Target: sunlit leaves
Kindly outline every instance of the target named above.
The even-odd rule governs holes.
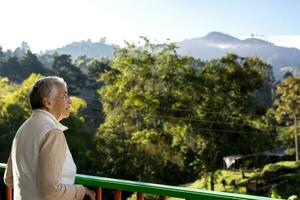
[[[72,103],[70,108],[70,112],[76,114],[77,114],[79,110],[83,108],[87,105],[85,101],[83,99],[73,96],[71,98],[70,96]]]
[[[276,91],[276,92],[279,96],[279,98],[274,102],[277,106],[277,108],[276,112],[278,120],[280,120],[285,116],[291,117],[294,115],[299,115],[300,113],[300,78],[299,76],[297,77],[289,77],[285,79],[277,86]]]
[[[19,87],[13,92],[8,95],[5,96],[5,102],[1,110],[1,115],[5,117],[3,118],[8,118],[8,120],[24,118],[28,117],[30,115],[31,111],[28,100],[28,92],[29,90],[35,82],[37,80],[42,76],[38,74],[33,74],[27,78],[22,84],[20,87]]]

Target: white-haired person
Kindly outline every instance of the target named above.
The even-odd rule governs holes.
[[[71,100],[68,95],[67,89],[67,85],[62,78],[54,76],[50,76],[37,80],[29,92],[29,100],[32,111],[31,116],[21,125],[16,134],[13,141],[10,155],[7,163],[7,167],[4,176],[4,181],[6,185],[13,188],[14,200],[82,200],[86,195],[95,200],[95,192],[81,185],[74,185],[76,171],[76,167],[69,149],[63,132],[68,128],[62,125],[59,121],[69,116],[70,110]]]

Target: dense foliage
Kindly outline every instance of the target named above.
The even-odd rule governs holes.
[[[255,56],[246,58],[233,54],[203,62],[190,56],[181,56],[177,54],[175,45],[171,43],[161,44],[153,44],[144,38],[144,46],[138,46],[128,43],[126,47],[118,49],[111,60],[104,58],[97,59],[80,56],[74,61],[67,55],[50,54],[38,55],[32,54],[26,44],[13,52],[0,50],[0,156],[1,162],[5,162],[8,156],[12,139],[19,126],[30,114],[27,98],[27,93],[32,84],[41,76],[58,75],[65,79],[72,97],[72,115],[62,123],[71,128],[65,133],[80,173],[90,174],[151,182],[164,183],[176,185],[197,179],[199,176],[210,175],[212,190],[216,171],[223,167],[223,157],[231,155],[251,155],[284,144],[292,146],[291,141],[282,139],[286,132],[284,128],[279,128],[278,123],[285,127],[282,121],[276,121],[282,109],[279,104],[272,105],[274,82],[272,67]],[[284,92],[285,82],[288,88],[290,79],[286,78],[279,87]],[[275,99],[284,96],[279,92]],[[295,93],[298,100],[299,95],[296,88]]]
[[[102,154],[100,158],[109,161],[98,166],[101,174],[109,174],[110,176],[149,181],[173,183],[186,181],[203,171],[213,171],[222,166],[222,157],[233,154],[247,154],[270,148],[274,139],[264,117],[254,117],[243,113],[256,113],[255,96],[271,82],[271,67],[255,57],[249,58],[242,58],[230,53],[222,58],[209,61],[204,63],[189,56],[181,57],[176,52],[176,47],[172,44],[156,45],[150,44],[146,39],[144,49],[131,44],[116,53],[112,65],[112,70],[102,74],[101,80],[105,83],[99,91],[106,119],[100,127],[96,136],[98,152]],[[175,176],[169,176],[170,170]]]

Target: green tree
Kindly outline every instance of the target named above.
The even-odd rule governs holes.
[[[101,88],[100,79],[101,74],[111,70],[111,61],[105,58],[101,58],[100,60],[96,59],[94,59],[90,60],[87,64],[87,77],[91,88],[92,87],[94,89]]]
[[[259,68],[269,67],[260,61],[260,65],[255,65],[251,64],[252,58],[242,58],[233,54],[228,54],[221,59],[217,59],[206,62],[202,69],[201,75],[202,75],[204,91],[202,95],[204,97],[195,108],[197,113],[197,117],[199,121],[194,123],[195,134],[200,135],[205,142],[205,147],[203,151],[198,154],[199,159],[195,161],[205,166],[204,171],[211,172],[211,188],[213,189],[214,172],[222,165],[223,157],[235,154],[247,154],[255,152],[267,147],[271,147],[271,141],[270,134],[268,130],[268,126],[264,125],[264,120],[255,118],[250,115],[244,115],[243,113],[255,114],[255,93],[263,87],[266,77],[261,75]]]
[[[86,75],[87,75],[88,71],[87,67],[87,63],[91,61],[92,60],[94,59],[90,58],[89,58],[85,55],[81,55],[83,56],[78,56],[75,61],[74,63],[76,67],[78,67],[83,74]]]
[[[14,90],[15,92],[16,86],[14,84],[10,83],[8,78],[4,77],[0,77],[0,108],[3,108],[3,106],[6,102],[6,99],[9,94],[11,94]]]
[[[99,91],[104,112],[106,117],[104,123],[98,129],[96,138],[98,154],[102,151],[101,160],[105,160],[105,164],[97,165],[101,175],[106,175],[114,177],[175,184],[188,181],[197,174],[204,171],[212,173],[212,179],[216,169],[222,166],[222,157],[234,154],[247,154],[271,147],[271,138],[267,120],[242,114],[256,112],[254,99],[256,92],[264,86],[269,76],[263,74],[270,70],[269,66],[256,58],[242,58],[233,54],[229,54],[222,58],[209,61],[204,63],[191,57],[177,55],[175,44],[152,44],[145,38],[145,45],[141,47],[131,44],[117,51],[112,62],[111,70],[102,74],[101,79],[104,85]]]
[[[273,90],[275,79],[272,68],[272,66],[266,63],[260,59],[256,56],[251,56],[253,57],[244,58],[242,62],[243,62],[243,64],[244,68],[248,68],[253,69],[258,72],[259,76],[262,78],[263,84],[260,88],[256,90],[257,91],[253,94],[254,96],[255,105],[254,107],[255,111],[259,114],[264,114],[268,108],[272,106],[273,100]]]
[[[0,73],[1,75],[9,78],[9,80],[14,81],[18,83],[20,83],[26,79],[32,73],[38,73],[46,75],[46,74],[50,72],[44,68],[42,63],[39,61],[38,57],[29,50],[25,53],[24,51],[24,55],[22,52],[22,57],[19,58],[14,56],[12,57],[5,58],[1,63],[0,61]]]
[[[36,54],[33,54],[29,49],[20,61],[20,65],[22,69],[22,79],[25,80],[30,74],[35,73],[46,75],[49,73],[49,72],[50,71],[43,67],[43,65],[39,59],[38,58]]]
[[[76,67],[72,64],[72,60],[70,55],[66,55],[64,53],[63,55],[59,55],[55,57],[53,62],[52,69],[53,69],[55,74],[59,76],[64,78],[64,79],[68,84],[69,93],[72,95],[77,95],[80,93],[80,89],[84,87],[85,85],[86,77],[81,73],[80,69]]]
[[[21,67],[19,61],[17,57],[9,57],[7,60],[2,63],[1,62],[0,69],[1,76],[3,76],[9,78],[9,80],[14,81],[19,83],[23,80]]]
[[[7,79],[3,81],[4,87],[1,87],[0,90],[2,95],[0,96],[1,100],[0,99],[1,104],[0,111],[0,127],[1,131],[0,138],[1,136],[0,145],[0,152],[1,152],[0,156],[1,162],[6,162],[10,151],[12,140],[17,130],[22,123],[29,117],[30,113],[30,108],[28,102],[27,95],[29,90],[33,84],[37,79],[42,76],[35,74],[33,74],[23,82],[21,86],[14,85],[9,83]]]
[[[0,67],[2,63],[6,61],[6,57],[1,46],[0,47]]]
[[[291,76],[288,76],[287,78],[283,80],[280,84],[278,84],[276,89],[276,93],[280,97],[276,99],[275,104],[277,107],[276,112],[277,118],[279,121],[284,119],[284,117],[286,117],[293,120],[294,128],[295,151],[296,162],[297,160],[298,162],[298,153],[299,155],[298,147],[297,126],[297,117],[300,113],[300,78],[299,76],[295,77]]]
[[[182,109],[189,108],[201,97],[194,88],[200,88],[197,70],[189,66],[196,61],[191,57],[186,56],[184,57],[177,55],[174,44],[153,45],[146,40],[143,49],[129,43],[126,48],[121,49],[116,53],[112,63],[112,69],[102,74],[102,79],[104,86],[99,91],[101,96],[101,100],[106,117],[104,124],[102,124],[97,133],[98,151],[103,153],[101,159],[106,161],[98,167],[103,174],[115,177],[156,182],[173,183],[183,182],[189,180],[191,173],[193,169],[187,167],[187,150],[182,146],[187,146],[182,138],[188,135],[187,130],[187,126],[183,120],[178,121],[179,117],[187,117],[189,113],[177,110]],[[167,172],[173,172],[173,175],[167,174]]]
[[[38,59],[42,62],[43,66],[47,69],[51,69],[52,65],[53,65],[54,59],[57,55],[57,53],[49,54],[45,53],[47,54],[40,54],[38,55]]]

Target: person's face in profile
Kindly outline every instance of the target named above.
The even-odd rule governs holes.
[[[63,84],[59,84],[56,88],[56,90],[54,93],[53,97],[49,98],[48,101],[48,106],[45,107],[47,107],[49,112],[55,116],[58,121],[68,117],[70,113],[70,106],[72,102],[68,94],[67,88]]]

